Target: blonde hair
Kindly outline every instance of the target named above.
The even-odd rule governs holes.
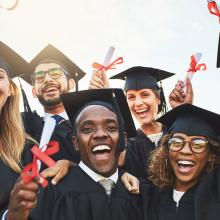
[[[24,147],[26,136],[25,132],[24,132],[22,120],[21,115],[19,111],[19,103],[20,97],[18,88],[14,82],[10,79],[9,80],[10,82],[11,96],[8,97],[1,111],[0,118],[1,123],[0,130],[0,156],[1,160],[16,172],[18,173],[21,172],[21,157]]]

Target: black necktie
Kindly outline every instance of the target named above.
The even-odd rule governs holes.
[[[56,126],[59,125],[62,120],[64,120],[64,118],[62,116],[58,115],[52,115],[54,116],[50,116],[54,119],[55,119],[56,123]]]

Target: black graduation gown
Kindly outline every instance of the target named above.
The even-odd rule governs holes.
[[[128,140],[128,144],[126,150],[125,162],[124,169],[128,172],[137,177],[144,177],[148,176],[147,173],[148,157],[150,152],[155,149],[155,144],[145,135],[141,129],[136,130],[138,134],[135,138],[131,138]],[[163,133],[165,131],[165,127],[164,129]]]
[[[10,192],[12,189],[19,175],[19,174],[14,171],[9,167],[1,160],[0,161],[0,173],[1,171],[0,178],[0,214],[2,215],[4,211],[7,207],[9,199]]]
[[[144,190],[142,190],[143,201],[144,210],[145,220],[149,219],[152,220],[219,220],[220,214],[220,169],[219,167],[212,172],[201,177],[200,181],[194,186],[189,189],[182,197],[179,202],[178,209],[173,199],[173,190],[161,190],[153,186],[152,187],[150,192],[149,188],[149,182],[145,181],[146,189],[143,185]]]
[[[59,152],[50,156],[56,161],[58,160],[65,159],[72,161],[76,163],[79,163],[80,159],[80,155],[79,154],[74,148],[72,141],[72,134],[73,136],[72,129],[73,131],[72,126],[69,120],[67,120],[62,122],[57,126],[55,127],[54,131],[50,140],[54,140],[58,141],[60,148]],[[35,113],[33,113],[31,120],[33,120],[31,131],[30,129],[28,130],[32,132],[30,134],[37,142],[40,142],[41,135],[43,130],[44,122],[42,117],[40,117]],[[45,167],[46,168],[43,164],[41,169],[42,171]],[[23,122],[27,124],[27,119]],[[23,113],[23,118],[26,113],[27,112]],[[25,129],[29,126],[25,125]]]
[[[20,174],[16,172],[8,166],[1,160],[0,161],[0,173],[1,171],[0,180],[0,218],[1,216],[7,208],[9,200],[10,193],[16,181]],[[28,144],[25,144],[24,150],[22,154],[22,161],[21,168],[32,160],[32,155],[30,155],[30,151],[29,146]]]
[[[141,213],[140,196],[130,194],[119,179],[117,183],[112,191],[111,198],[107,198],[104,188],[88,176],[81,168],[77,166],[70,169],[68,175],[56,186],[49,185],[44,192],[39,194],[38,203],[36,208],[32,212],[28,220],[100,220],[142,220],[143,218]]]

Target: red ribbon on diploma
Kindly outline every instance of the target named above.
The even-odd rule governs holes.
[[[116,69],[116,68],[115,66],[119,64],[122,64],[123,62],[123,57],[120,57],[118,58],[108,65],[109,66],[104,66],[98,63],[94,62],[92,66],[92,67],[101,71],[101,70],[105,70],[106,71],[110,69]]]
[[[54,166],[56,162],[48,155],[52,155],[58,152],[59,150],[59,145],[57,141],[50,141],[46,150],[43,152],[39,149],[37,145],[34,145],[31,149],[32,154],[33,153],[33,162],[25,166],[23,170],[21,175],[24,182],[24,183],[28,183],[38,176],[41,176],[43,179],[43,183],[41,183],[42,187],[46,187],[48,183],[48,181],[39,173],[38,169],[37,160],[39,160],[46,164],[49,167]]]
[[[220,22],[220,12],[218,8],[217,3],[214,1],[210,1],[212,2],[208,2],[208,8],[211,14],[218,16],[219,20],[219,24]]]
[[[206,64],[202,63],[203,64],[197,64],[197,62],[194,55],[191,56],[191,61],[190,66],[187,72],[193,72],[194,73],[198,71],[199,70],[206,70],[207,69]]]

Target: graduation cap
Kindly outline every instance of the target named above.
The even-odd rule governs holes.
[[[30,63],[30,66],[32,70],[32,74],[33,73],[37,65],[44,62],[44,60],[47,61],[54,62],[60,65],[66,69],[69,74],[70,72],[71,78],[73,78],[75,80],[77,89],[78,89],[78,82],[86,73],[81,69],[70,59],[59,50],[50,44],[49,44],[37,55],[34,57]],[[31,78],[31,74],[28,74],[24,76],[24,78],[27,82],[31,83],[32,79]]]
[[[166,71],[149,67],[135,66],[124,71],[111,77],[111,79],[118,79],[125,80],[125,84],[124,89],[125,91],[130,90],[138,90],[146,88],[152,89],[159,90],[159,87],[157,83],[158,82],[169,77],[173,76],[175,74]]]
[[[122,89],[114,89],[102,89],[86,90],[75,92],[67,93],[61,95],[61,99],[70,120],[74,128],[76,124],[75,122],[76,118],[81,111],[83,109],[87,106],[92,104],[96,106],[96,104],[105,106],[111,110],[116,113],[119,121],[120,133],[120,146],[121,151],[124,150],[125,145],[124,141],[124,132],[127,132],[127,137],[129,138],[137,136],[136,128],[135,127],[125,96]],[[76,135],[76,127],[74,131]]]
[[[219,68],[220,66],[220,33],[219,35],[219,39],[218,46],[217,59],[217,68]]]
[[[0,42],[0,68],[2,68],[6,71],[7,75],[11,78],[18,76],[22,76],[22,74],[29,73],[30,69],[28,63],[19,55],[13,50],[5,44],[2,42]]]
[[[125,84],[124,89],[125,91],[132,90],[139,90],[147,88],[149,89],[158,90],[160,91],[160,97],[161,103],[158,108],[158,112],[162,112],[163,113],[167,112],[167,107],[166,100],[164,94],[163,88],[161,83],[160,88],[157,82],[158,82],[174,75],[173,73],[167,72],[163,70],[153,68],[149,67],[135,66],[124,71],[111,77],[110,79],[118,79],[125,80]]]
[[[220,134],[220,115],[216,113],[206,110],[190,104],[183,104],[173,109],[164,115],[160,117],[157,121],[161,122],[163,124],[167,125],[169,128],[168,132],[171,133],[184,133],[191,136],[193,135],[198,136],[204,136],[209,137],[215,139],[217,139]]]

